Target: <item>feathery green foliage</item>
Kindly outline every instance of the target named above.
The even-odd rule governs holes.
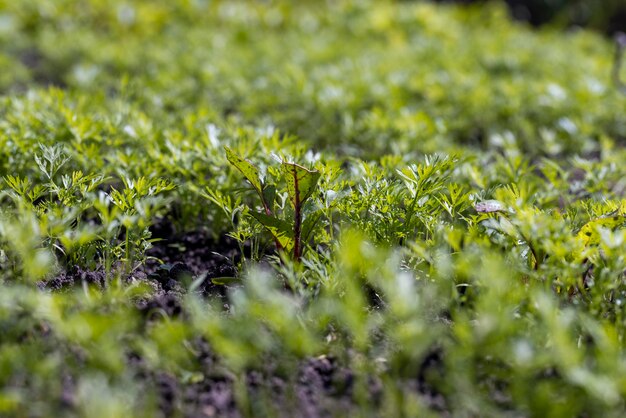
[[[623,416],[626,410],[626,287],[625,282],[626,96],[611,84],[613,45],[596,32],[536,30],[511,22],[502,4],[467,7],[405,1],[342,0],[318,2],[267,1],[65,0],[0,1],[0,384],[0,417],[295,416],[310,402],[321,416]],[[174,253],[198,264],[159,263]],[[206,395],[220,389],[229,401],[219,405]],[[304,395],[307,384],[319,391],[313,401]],[[311,377],[309,362],[328,367]]]

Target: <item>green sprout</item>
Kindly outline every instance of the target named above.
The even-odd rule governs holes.
[[[273,209],[276,193],[276,185],[268,184],[261,178],[258,168],[248,161],[234,153],[230,148],[225,147],[227,159],[233,166],[239,170],[253,187],[260,199],[264,212],[259,212],[250,208],[250,215],[268,230],[275,240],[277,250],[284,250],[292,253],[292,259],[299,262],[302,256],[303,248],[303,236],[307,238],[315,222],[306,222],[308,218],[314,221],[315,217],[305,218],[304,213],[304,206],[315,191],[320,177],[319,171],[308,169],[297,164],[282,160],[281,165],[281,170],[285,178],[288,197],[293,210],[293,218],[275,216]]]

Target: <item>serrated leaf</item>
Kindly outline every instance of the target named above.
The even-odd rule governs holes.
[[[309,170],[295,163],[283,162],[282,165],[282,169],[286,175],[287,188],[290,200],[294,208],[303,204],[313,193],[321,174],[315,170]]]
[[[226,153],[227,159],[234,167],[238,169],[251,184],[256,190],[259,195],[263,198],[263,184],[260,177],[259,173],[258,168],[251,163],[246,160],[233,152],[229,147],[224,146]]]
[[[293,227],[290,223],[262,213],[256,212],[250,212],[251,215],[269,231],[272,235],[281,245],[285,250],[290,251],[294,245],[294,236]]]

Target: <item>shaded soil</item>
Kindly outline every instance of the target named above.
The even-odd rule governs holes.
[[[273,371],[270,362],[266,370],[250,370],[242,376],[245,394],[238,393],[234,376],[215,374],[215,359],[208,354],[204,363],[205,375],[194,382],[186,383],[165,372],[149,373],[146,377],[157,394],[159,407],[165,416],[182,416],[187,418],[216,417],[225,417],[238,418],[244,416],[275,417],[294,417],[313,418],[349,416],[355,407],[352,391],[354,379],[353,373],[330,358],[324,356],[308,359],[297,363],[288,377],[281,376]],[[377,404],[383,388],[379,381],[373,381],[369,386],[372,403]]]
[[[235,377],[220,372],[219,362],[206,341],[199,339],[193,343],[202,372],[197,381],[185,382],[170,374],[163,372],[145,372],[145,377],[158,395],[160,409],[166,417],[181,414],[185,417],[234,417],[249,416],[288,417],[316,417],[346,416],[354,406],[352,398],[353,373],[328,357],[311,358],[294,364],[292,370],[279,373],[275,370],[271,360],[266,363],[263,370],[250,370],[243,377],[247,401],[242,400],[236,389]],[[146,278],[159,284],[161,290],[157,296],[151,300],[140,302],[138,308],[148,316],[157,310],[174,317],[184,313],[179,299],[185,288],[184,283],[204,277],[196,290],[209,298],[219,298],[227,303],[228,286],[214,284],[212,279],[237,276],[237,271],[234,264],[241,256],[239,247],[235,241],[227,237],[214,241],[204,230],[178,235],[165,224],[157,224],[153,231],[153,237],[161,238],[147,254],[163,262],[151,261],[145,268]],[[134,361],[141,363],[141,358]]]
[[[169,223],[158,222],[151,228],[152,236],[156,240],[146,254],[148,260],[126,279],[146,281],[156,287],[154,304],[165,305],[171,304],[172,299],[185,292],[193,280],[203,278],[201,282],[197,283],[196,290],[207,296],[225,297],[228,286],[212,283],[215,278],[235,278],[238,274],[235,264],[241,256],[239,247],[234,239],[226,237],[217,240],[213,239],[207,231],[202,230],[180,233],[176,233]],[[99,288],[104,288],[106,276],[103,269],[87,270],[77,266],[71,266],[51,279],[37,283],[39,288],[54,291],[64,291],[84,284],[95,285]]]
[[[94,285],[99,288],[103,288],[105,283],[105,272],[101,270],[90,271],[92,270],[86,270],[78,266],[74,266],[60,273],[55,277],[47,281],[39,282],[37,285],[40,289],[45,290],[44,289],[58,292],[70,289],[83,283],[90,285]]]
[[[215,277],[220,274],[232,277],[237,273],[233,266],[233,262],[238,262],[241,256],[239,247],[235,239],[225,236],[216,241],[206,230],[200,230],[182,233],[177,233],[170,224],[162,221],[151,227],[152,237],[159,240],[153,243],[153,247],[146,254],[153,259],[148,261],[145,270],[149,273],[153,273],[160,263],[154,258],[171,265],[182,262],[192,275],[200,275],[206,273]]]
[[[195,354],[196,370],[191,377],[179,377],[150,366],[137,354],[129,353],[127,360],[129,368],[148,391],[156,395],[159,408],[165,417],[203,418],[212,417],[240,418],[245,416],[318,418],[349,416],[357,411],[354,371],[330,357],[322,356],[293,362],[291,370],[285,370],[284,363],[287,359],[280,359],[281,370],[276,359],[264,361],[261,368],[248,371],[238,379],[223,368],[207,341],[199,338],[191,343]],[[136,301],[137,308],[148,323],[167,317],[174,318],[185,314],[181,298],[193,283],[193,290],[210,299],[218,299],[228,306],[228,286],[214,283],[212,279],[238,276],[234,263],[241,257],[239,247],[233,239],[225,238],[216,241],[205,231],[177,234],[166,223],[154,226],[153,236],[160,239],[148,253],[150,261],[135,272],[128,279],[144,281],[155,289],[151,297]],[[441,373],[443,366],[440,353],[436,351],[426,357],[416,376],[410,377],[403,384],[409,391],[421,395],[424,404],[446,416],[447,407],[445,398],[428,383],[430,375]],[[105,276],[103,271],[87,271],[77,267],[72,267],[51,280],[37,284],[40,288],[53,291],[64,291],[86,283],[100,287],[104,286]],[[375,411],[382,401],[384,389],[380,378],[372,377],[367,381],[365,402],[368,410]],[[70,375],[63,378],[63,392],[61,402],[69,408],[73,407],[76,392],[75,381]]]
[[[158,222],[151,229],[152,237],[157,239],[152,248],[147,252],[148,260],[142,271],[148,280],[158,283],[163,291],[156,303],[161,304],[171,304],[171,297],[184,293],[193,283],[195,291],[207,297],[213,297],[226,301],[229,286],[214,283],[214,279],[223,278],[236,278],[238,273],[235,263],[240,260],[241,256],[239,245],[233,238],[223,237],[218,240],[213,239],[208,231],[200,230],[177,234],[169,223]]]
[[[235,376],[215,375],[217,361],[205,350],[199,359],[205,356],[204,367],[206,371],[196,383],[183,382],[172,375],[164,372],[153,373],[147,378],[158,396],[159,407],[165,416],[182,416],[187,418],[218,417],[238,418],[243,416],[320,418],[353,416],[362,407],[371,412],[379,410],[384,394],[384,386],[380,378],[374,377],[367,380],[365,398],[358,404],[355,392],[356,377],[354,373],[334,359],[326,356],[311,358],[297,362],[287,376],[272,369],[272,361],[268,362],[264,370],[250,370],[243,376],[244,398],[236,390]],[[450,416],[448,406],[442,394],[436,392],[429,384],[427,374],[442,371],[442,365],[435,354],[427,357],[417,375],[400,383],[407,391],[419,395],[423,404],[444,417]]]

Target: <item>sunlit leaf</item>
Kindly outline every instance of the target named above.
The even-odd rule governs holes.
[[[258,168],[251,163],[246,160],[235,153],[230,148],[225,146],[226,155],[228,160],[233,166],[239,170],[255,189],[260,196],[263,196],[263,185],[259,173]]]
[[[283,162],[282,169],[286,177],[287,189],[291,203],[294,207],[301,206],[312,194],[315,190],[318,181],[320,177],[320,173],[315,170],[310,170],[295,163]]]

